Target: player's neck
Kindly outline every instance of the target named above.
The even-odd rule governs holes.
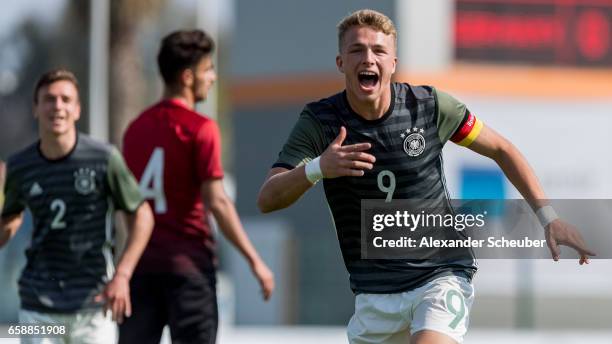
[[[349,104],[353,111],[363,118],[367,120],[375,120],[383,117],[388,110],[390,106],[391,102],[391,92],[389,87],[387,90],[383,92],[379,98],[372,101],[364,101],[359,99],[350,92],[347,91],[347,99]]]
[[[49,133],[40,133],[40,150],[44,157],[51,160],[54,160],[62,158],[68,155],[73,149],[76,144],[77,139],[77,135],[76,128],[65,133],[60,135],[56,135]]]
[[[166,87],[163,94],[163,99],[170,100],[175,100],[179,101],[184,104],[188,108],[193,110],[195,107],[195,100],[193,94],[190,90],[180,89],[182,90],[174,90],[170,88]]]

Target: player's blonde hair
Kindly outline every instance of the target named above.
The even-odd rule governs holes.
[[[358,26],[368,26],[387,35],[393,35],[394,45],[396,47],[397,32],[393,21],[385,15],[379,12],[369,9],[363,9],[354,12],[342,19],[337,25],[338,33],[338,47],[340,52],[344,41],[344,37],[346,33],[351,27]]]

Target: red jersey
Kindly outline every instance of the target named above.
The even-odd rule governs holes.
[[[155,213],[155,226],[149,243],[138,265],[137,272],[145,273],[166,272],[189,273],[214,271],[216,260],[214,250],[214,240],[207,217],[207,210],[202,202],[201,191],[202,182],[208,179],[224,177],[220,157],[220,136],[217,124],[212,120],[202,116],[188,108],[179,100],[164,100],[145,111],[130,124],[124,136],[123,148],[127,164],[139,181],[141,191]]]

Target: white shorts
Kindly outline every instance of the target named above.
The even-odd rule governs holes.
[[[469,322],[469,314],[474,298],[474,290],[472,284],[465,278],[452,275],[437,278],[414,290],[392,294],[358,294],[355,303],[355,312],[350,321],[347,329],[349,342],[353,344],[378,343],[408,343],[410,336],[422,330],[433,330],[447,335],[462,344]]]
[[[56,336],[48,338],[21,337],[21,343],[26,344],[62,344],[66,343],[75,344],[101,344],[116,343],[117,339],[117,326],[112,320],[110,310],[106,316],[102,310],[86,310],[75,313],[68,314],[50,313],[44,313],[20,309],[19,314],[19,319],[20,325],[65,325],[66,334],[62,336]]]

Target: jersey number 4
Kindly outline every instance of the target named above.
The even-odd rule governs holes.
[[[167,205],[164,190],[164,152],[163,148],[159,147],[155,148],[143,173],[141,178],[139,187],[142,194],[146,199],[152,199],[154,202],[154,209],[156,214],[164,214],[167,210]]]

